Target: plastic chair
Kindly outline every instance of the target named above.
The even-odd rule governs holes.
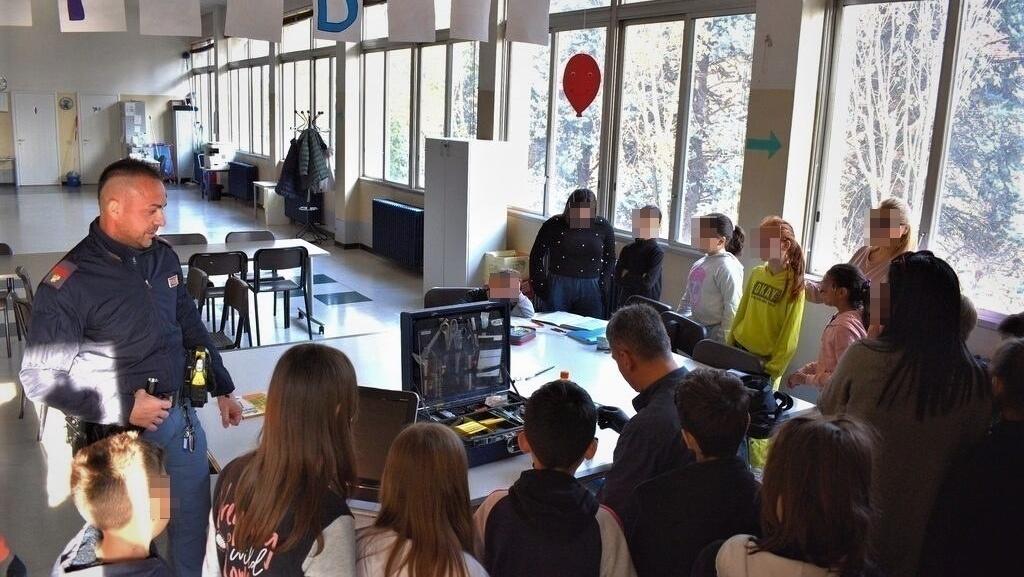
[[[693,358],[695,346],[701,341],[707,338],[707,329],[702,325],[673,311],[666,311],[661,313],[662,321],[671,340],[672,349]]]
[[[188,295],[192,298],[196,305],[200,316],[206,303],[209,284],[209,277],[204,270],[194,267],[189,267],[186,282],[186,290]]]
[[[632,295],[626,301],[626,305],[644,304],[652,307],[659,313],[668,312],[674,309],[669,305],[653,299],[638,295]]]
[[[225,242],[227,244],[245,242],[274,241],[277,239],[271,231],[263,230],[255,231],[238,231],[230,232],[226,235]],[[248,281],[250,277],[248,274],[242,279]]]
[[[161,235],[161,238],[173,246],[194,245],[203,245],[208,244],[208,240],[203,234],[197,233],[184,233],[182,234],[171,234]]]
[[[477,287],[435,287],[428,290],[424,296],[424,308],[431,308],[471,302],[468,298],[471,292],[479,290]]]
[[[197,253],[191,256],[188,264],[189,268],[197,268],[206,273],[208,277],[223,276],[228,276],[236,274],[244,276],[248,268],[248,256],[242,251],[229,251],[214,253]],[[216,311],[212,306],[214,299],[223,298],[225,288],[207,283],[206,298],[211,307],[208,312],[212,312],[212,322],[216,326]]]
[[[9,310],[11,306],[9,303],[13,290],[13,283],[8,279],[5,290],[0,290],[0,308],[2,308],[4,315],[3,321],[7,350],[7,355],[9,359],[12,355],[11,342],[9,331]],[[10,246],[4,243],[0,243],[0,256],[13,256],[13,251]],[[16,331],[17,329],[17,320],[16,322]]]
[[[750,374],[765,374],[764,361],[761,357],[749,352],[714,341],[707,339],[699,341],[695,346],[692,357],[696,361],[720,369],[727,370],[731,369]]]
[[[250,348],[252,344],[252,337],[249,319],[249,288],[247,284],[235,276],[229,276],[224,289],[224,306],[220,328],[217,332],[211,334],[211,338],[218,350],[240,349],[243,334],[247,334]],[[227,317],[229,310],[237,314],[238,321],[237,329],[233,329],[234,333],[233,337],[227,335],[225,331]]]
[[[13,299],[13,305],[16,321],[23,326],[27,336],[31,324],[32,316],[32,302],[28,299],[15,296]],[[48,412],[48,406],[44,403],[40,403],[39,428],[37,432],[37,441],[41,441]],[[24,386],[21,384],[20,399],[19,419],[23,419],[27,400]]]
[[[225,243],[245,242],[266,241],[273,241],[277,239],[272,232],[267,230],[257,230],[255,231],[239,231],[229,232],[226,236]]]
[[[263,292],[273,292],[274,314],[276,316],[277,293],[284,293],[285,328],[290,328],[290,292],[301,289],[306,307],[306,319],[309,338],[312,341],[312,321],[308,318],[312,313],[311,296],[306,288],[309,274],[308,261],[308,251],[303,247],[294,247],[259,249],[254,256],[254,278],[248,283],[256,298],[254,307],[257,341],[257,347],[261,344],[258,295]],[[277,271],[299,269],[300,275],[297,282],[290,279],[277,278]],[[262,271],[272,271],[273,278],[261,278]]]

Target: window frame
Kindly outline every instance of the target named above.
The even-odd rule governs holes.
[[[360,91],[360,129],[361,139],[367,127],[365,95],[366,71],[366,55],[374,53],[385,53],[383,97],[386,102],[389,90],[388,75],[389,62],[388,53],[411,48],[410,85],[410,128],[408,137],[409,143],[409,175],[405,182],[398,182],[388,179],[386,161],[381,178],[366,175],[365,147],[360,146],[360,179],[377,182],[421,194],[425,191],[425,182],[422,188],[418,182],[419,166],[426,161],[421,157],[419,149],[420,103],[421,93],[420,79],[422,67],[422,49],[445,45],[444,132],[446,138],[452,138],[453,71],[452,71],[454,47],[462,43],[476,42],[477,68],[479,72],[481,53],[479,42],[457,39],[449,39],[449,30],[437,30],[436,41],[431,43],[405,43],[391,42],[386,39],[376,39],[364,40],[360,45],[360,72],[362,87]],[[386,133],[388,113],[385,106],[383,129]],[[386,156],[387,139],[381,151],[382,159]]]
[[[960,39],[964,26],[965,0],[946,0],[947,9],[934,118],[931,131],[931,142],[922,194],[917,239],[918,250],[931,250],[930,242],[936,235],[942,202],[941,193],[945,177],[952,127],[955,90],[955,78],[960,50]],[[806,216],[804,226],[804,238],[809,239],[806,246],[808,264],[820,230],[819,224],[821,204],[824,200],[825,168],[828,163],[828,145],[831,139],[832,117],[835,109],[838,57],[837,44],[841,38],[844,8],[851,6],[919,1],[915,0],[836,0],[828,5],[819,81],[819,94],[815,119],[815,137],[812,147],[811,177],[808,183]],[[993,328],[1008,314],[979,307],[979,321],[988,328]],[[808,274],[819,275],[825,271],[808,270]]]
[[[284,26],[306,23],[310,41],[310,49],[285,52],[275,50],[274,59],[278,77],[275,81],[275,89],[279,91],[275,104],[278,113],[274,116],[278,126],[278,155],[282,161],[287,152],[288,144],[295,133],[294,129],[300,120],[296,117],[297,110],[287,111],[283,109],[282,104],[285,91],[285,64],[292,64],[291,70],[292,88],[291,103],[296,107],[298,66],[299,62],[307,62],[309,67],[309,93],[314,111],[323,111],[325,116],[318,120],[317,126],[333,153],[330,160],[332,168],[336,167],[335,129],[337,113],[337,49],[336,45],[316,46],[317,39],[313,37],[312,18],[312,11],[308,8],[284,19]],[[316,63],[324,59],[328,59],[329,77],[327,81],[330,88],[327,104],[323,106],[318,102],[316,87],[320,81],[317,77]]]
[[[198,122],[204,129],[204,137],[209,141],[216,141],[218,122],[218,80],[216,54],[216,41],[212,38],[206,38],[190,45],[189,57],[190,77],[190,89],[198,101],[193,104],[199,108],[197,116]],[[194,66],[195,54],[209,52],[211,56],[212,63],[199,67]],[[201,83],[205,77],[207,85],[205,92],[200,90]]]
[[[679,96],[671,201],[669,215],[668,238],[659,238],[660,242],[686,252],[697,250],[688,242],[676,240],[681,229],[681,187],[685,181],[687,132],[695,30],[694,21],[705,18],[756,14],[755,3],[749,0],[661,0],[624,4],[619,0],[614,0],[610,6],[598,8],[550,14],[548,112],[544,197],[541,212],[510,205],[513,210],[542,218],[553,215],[548,211],[551,177],[549,172],[554,152],[552,142],[557,91],[560,87],[557,57],[557,33],[606,26],[607,32],[602,77],[602,111],[597,194],[599,201],[598,213],[613,223],[617,199],[617,161],[621,138],[619,128],[623,86],[623,71],[626,27],[632,25],[684,21],[685,25]],[[506,42],[503,51],[504,67],[501,78],[503,95],[509,93],[513,55],[511,42]],[[505,98],[502,104],[500,134],[502,139],[508,139],[510,119],[510,98]],[[631,236],[632,231],[615,228],[617,234]]]

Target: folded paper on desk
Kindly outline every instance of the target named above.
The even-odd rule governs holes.
[[[600,319],[586,317],[566,312],[557,312],[536,314],[532,319],[538,322],[563,328],[574,331],[579,330],[589,331],[597,329],[604,329],[607,325],[607,321]]]
[[[242,395],[239,401],[242,407],[242,417],[243,419],[261,416],[265,414],[267,401],[267,393],[253,393]]]

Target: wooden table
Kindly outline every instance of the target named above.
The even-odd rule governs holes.
[[[586,389],[597,403],[621,407],[629,415],[636,414],[631,403],[636,394],[622,378],[611,356],[548,329],[541,329],[532,341],[511,348],[510,372],[520,393],[527,397],[545,383],[558,377],[561,370],[569,370],[570,378]],[[400,333],[396,331],[326,339],[318,343],[343,351],[355,366],[359,385],[388,389],[401,389]],[[243,420],[240,426],[222,429],[217,403],[209,403],[198,412],[206,432],[211,460],[219,467],[255,448],[262,425],[262,417]],[[291,345],[286,344],[222,352],[223,360],[235,383],[236,393],[265,392],[277,361]],[[470,498],[476,504],[492,492],[510,486],[531,463],[529,456],[520,455],[471,469],[469,475]],[[576,473],[579,478],[591,477],[602,473],[610,467],[618,434],[610,430],[598,430],[599,447],[594,459],[584,462]],[[815,406],[795,398],[796,405],[787,415],[792,416],[809,413]],[[679,365],[692,369],[702,366],[688,357],[674,355]],[[528,377],[553,364],[553,369],[533,378]],[[358,503],[362,507],[373,509],[374,504]]]

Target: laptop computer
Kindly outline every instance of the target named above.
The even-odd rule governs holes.
[[[352,498],[368,501],[378,502],[380,485],[387,454],[392,442],[405,427],[415,422],[419,400],[418,395],[413,391],[389,390],[359,386],[359,408],[353,427],[356,461],[357,485],[353,493]]]

